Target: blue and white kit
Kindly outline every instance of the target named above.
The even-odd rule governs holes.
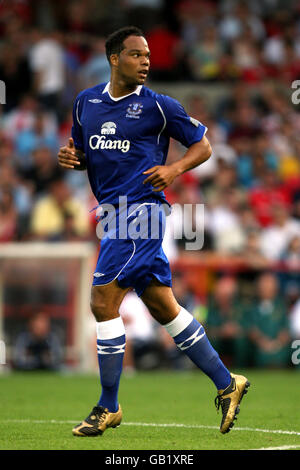
[[[197,120],[189,117],[179,102],[170,97],[156,93],[145,86],[138,86],[134,92],[119,98],[113,98],[109,92],[109,82],[83,91],[76,98],[73,109],[73,120],[72,135],[75,147],[85,152],[88,177],[93,192],[100,206],[104,204],[112,204],[119,214],[119,199],[126,196],[128,208],[135,204],[141,218],[153,216],[158,213],[160,227],[164,226],[164,212],[160,207],[167,203],[164,192],[153,192],[151,183],[143,184],[148,175],[142,173],[155,165],[165,165],[171,137],[188,147],[202,139],[208,129]],[[168,261],[161,247],[163,232],[159,237],[132,239],[129,233],[127,238],[107,236],[101,240],[101,248],[94,275],[93,285],[102,285],[117,279],[120,286],[133,287],[140,296],[154,276],[163,284],[171,286],[171,274]],[[137,214],[127,213],[126,221],[129,225]]]

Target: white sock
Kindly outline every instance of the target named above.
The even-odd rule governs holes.
[[[117,338],[125,334],[125,329],[122,318],[120,316],[116,318],[114,318],[114,319],[102,322],[97,322],[96,325],[97,339],[102,340],[106,340],[114,338]]]
[[[173,337],[177,336],[179,334],[193,321],[193,317],[185,308],[181,307],[181,309],[176,317],[170,322],[164,325],[163,325],[169,334]]]

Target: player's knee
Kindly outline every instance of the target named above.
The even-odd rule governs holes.
[[[108,302],[103,299],[99,299],[95,300],[96,299],[91,299],[90,306],[91,310],[95,317],[96,321],[100,322],[105,321],[107,321],[117,317],[118,315],[118,309],[109,304],[109,302]]]
[[[90,307],[92,312],[95,317],[96,320],[99,321],[104,321],[103,319],[105,310],[104,309],[104,305],[102,306],[98,304],[94,303],[96,302],[91,301],[90,303]]]

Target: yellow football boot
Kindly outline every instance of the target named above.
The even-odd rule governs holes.
[[[105,430],[110,427],[114,428],[120,425],[122,418],[122,411],[120,405],[118,411],[114,413],[108,411],[108,409],[101,406],[95,406],[87,418],[79,424],[73,428],[72,432],[74,436],[93,436],[102,435]]]
[[[224,434],[229,432],[233,426],[238,414],[240,411],[240,403],[243,397],[247,393],[250,383],[246,377],[239,375],[231,374],[232,379],[230,385],[226,389],[222,390],[218,390],[218,394],[215,400],[215,404],[218,411],[221,405],[222,415],[222,419],[220,427],[220,432]]]

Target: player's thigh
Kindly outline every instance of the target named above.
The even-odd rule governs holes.
[[[115,318],[119,317],[119,308],[125,295],[131,288],[124,288],[119,285],[117,280],[115,280],[105,285],[93,285],[91,291],[91,309],[95,316],[98,321],[106,321]]]
[[[165,324],[173,320],[179,313],[180,307],[174,296],[173,292],[171,288],[160,283],[154,278],[147,287],[141,296],[141,298],[149,310],[152,316],[161,324]]]

